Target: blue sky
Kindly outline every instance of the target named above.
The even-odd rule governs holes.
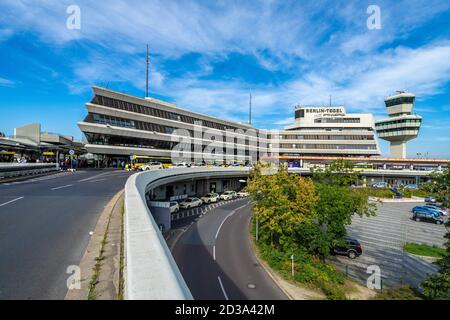
[[[40,121],[44,130],[69,134],[81,139],[82,134],[75,124],[86,116],[84,104],[93,96],[90,87],[95,84],[139,96],[144,96],[145,78],[145,44],[150,44],[151,57],[150,95],[176,103],[181,107],[223,118],[239,121],[247,121],[249,92],[252,91],[254,123],[257,127],[271,129],[281,128],[293,121],[293,105],[298,104],[327,104],[331,94],[334,104],[345,105],[348,112],[371,112],[378,118],[385,117],[384,98],[400,89],[416,93],[415,111],[425,117],[419,137],[408,144],[408,156],[415,156],[419,152],[430,156],[450,158],[450,5],[449,1],[231,1],[25,1],[0,1],[0,131],[12,134],[14,127]],[[81,30],[71,30],[66,27],[67,6],[77,4],[81,11]],[[366,23],[369,16],[366,11],[370,4],[379,5],[381,12],[381,30],[368,30]],[[383,154],[388,154],[388,143],[380,141]]]

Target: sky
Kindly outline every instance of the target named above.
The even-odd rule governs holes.
[[[0,131],[12,136],[14,128],[32,122],[41,122],[43,130],[71,135],[78,139],[83,137],[76,123],[83,120],[87,113],[84,104],[92,98],[92,84],[142,97],[145,95],[145,50],[148,43],[150,51],[150,96],[175,103],[180,107],[225,119],[242,122],[248,121],[249,95],[251,91],[253,123],[257,128],[280,129],[293,122],[294,105],[328,105],[331,95],[332,105],[345,105],[347,112],[374,114],[375,120],[387,117],[383,99],[399,90],[406,90],[416,95],[415,112],[423,116],[423,124],[418,138],[408,143],[407,156],[450,157],[450,1],[385,1],[291,1],[287,0],[245,1],[176,1],[166,0],[52,1],[0,0]],[[377,5],[380,15],[379,28],[369,28],[373,13],[369,5]],[[79,8],[79,29],[73,23],[73,4]],[[384,156],[389,154],[388,143],[380,139],[381,150]]]

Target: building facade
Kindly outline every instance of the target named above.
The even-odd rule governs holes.
[[[370,114],[347,114],[344,107],[340,106],[330,106],[326,107],[318,106],[297,106],[295,109],[295,123],[276,134],[270,136],[272,146],[278,146],[280,156],[288,157],[292,157],[304,155],[317,156],[338,156],[342,157],[355,156],[359,156],[363,157],[380,155],[378,144],[375,138],[373,124],[373,116]]]
[[[255,128],[247,124],[228,121],[179,108],[174,104],[151,98],[141,98],[98,87],[93,87],[94,97],[86,106],[89,115],[77,125],[85,135],[88,142],[85,147],[87,151],[113,160],[126,161],[132,156],[142,156],[165,162],[173,162],[174,152],[178,150],[189,153],[187,162],[229,162],[242,163],[253,162],[262,157],[282,155],[286,156],[294,155],[371,156],[380,154],[374,135],[372,114],[346,114],[344,107],[297,107],[295,111],[295,124],[281,131],[270,131]]]

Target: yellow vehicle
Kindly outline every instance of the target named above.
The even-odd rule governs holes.
[[[357,163],[353,166],[353,170],[356,171],[358,171],[373,170],[374,168],[373,164],[363,163]]]
[[[149,156],[141,156],[135,155],[132,167],[135,170],[139,170],[142,166],[147,165],[151,163],[157,162],[161,162],[163,167],[166,168],[172,164],[168,163],[162,163],[165,162],[170,162],[171,158],[165,158]]]

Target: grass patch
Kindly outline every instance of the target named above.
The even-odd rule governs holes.
[[[410,243],[406,243],[403,248],[404,251],[413,254],[423,256],[433,257],[440,258],[444,257],[446,254],[446,249],[435,246],[436,245],[432,246],[425,244]]]
[[[309,254],[301,248],[285,250],[271,246],[263,242],[255,242],[257,248],[258,248],[261,258],[268,263],[268,265],[285,279],[302,285],[310,289],[322,291],[330,300],[342,300],[346,299],[346,288],[345,284],[346,280],[345,276],[341,273],[331,264]],[[294,278],[292,274],[291,256],[294,255]],[[254,224],[252,222],[252,234],[255,236]]]
[[[370,188],[365,188],[369,196],[380,198],[393,198],[394,194],[389,188],[372,188],[368,187]]]
[[[420,293],[409,286],[401,286],[397,287],[390,288],[383,290],[383,292],[379,292],[373,299],[376,300],[423,300],[423,298]]]
[[[96,296],[95,295],[95,288],[97,284],[99,281],[99,277],[103,259],[104,261],[104,255],[103,257],[105,246],[107,243],[107,239],[109,228],[111,216],[111,214],[108,218],[108,222],[106,228],[103,238],[101,242],[101,246],[98,257],[95,258],[96,262],[94,268],[94,272],[93,274],[89,285],[89,289],[88,300],[95,300]]]
[[[122,200],[121,213],[121,243],[120,252],[119,273],[119,282],[118,299],[120,300],[124,300],[124,274],[123,276],[124,270],[124,204]]]
[[[410,189],[405,188],[400,190],[400,192],[402,192],[405,198],[411,198],[412,196],[419,197],[424,197],[422,198],[429,196],[429,192],[422,190],[418,189],[420,190]]]

